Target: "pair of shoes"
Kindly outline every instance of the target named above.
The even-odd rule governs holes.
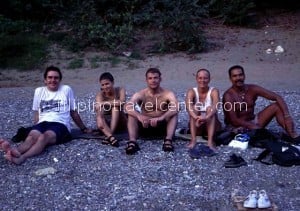
[[[243,150],[244,150],[248,148],[248,143],[250,139],[250,137],[246,134],[237,134],[234,138],[234,139],[227,145],[235,148],[239,148]]]
[[[164,144],[163,142],[162,150],[166,152],[173,152],[174,150],[174,146],[172,144],[172,140],[168,139],[164,139]]]
[[[126,154],[131,155],[135,154],[136,152],[140,150],[140,149],[136,141],[128,141],[127,144],[126,148],[125,151],[126,149]]]
[[[110,136],[106,138],[102,141],[102,144],[106,145],[110,145],[115,147],[119,147],[119,142],[114,136]]]
[[[235,168],[240,167],[245,165],[246,167],[247,163],[241,156],[237,156],[237,155],[233,153],[230,157],[229,160],[228,160],[224,163],[224,167],[227,168]]]
[[[247,197],[244,202],[243,205],[245,208],[267,208],[271,207],[271,203],[269,199],[265,190],[261,190],[258,194],[256,190],[252,190]]]
[[[199,144],[201,145],[195,145],[193,148],[189,149],[188,154],[189,152],[190,157],[194,159],[198,159],[205,156],[210,157],[216,155],[217,155],[217,153],[209,147],[203,144]]]

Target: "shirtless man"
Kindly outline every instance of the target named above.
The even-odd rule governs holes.
[[[11,146],[9,142],[3,139],[0,139],[0,147],[5,153],[5,158],[9,161],[15,164],[21,164],[28,158],[35,156],[43,152],[46,147],[50,145],[58,144],[67,142],[71,140],[70,127],[70,116],[82,132],[90,132],[90,129],[87,129],[83,123],[78,113],[75,108],[73,91],[69,86],[60,84],[62,77],[60,69],[51,65],[44,71],[44,80],[45,86],[39,87],[35,90],[33,102],[34,120],[34,124],[25,141],[16,147]]]
[[[210,77],[210,72],[205,69],[199,69],[196,74],[197,87],[192,88],[187,91],[186,99],[185,101],[187,110],[190,118],[189,123],[190,123],[191,139],[190,143],[188,144],[188,148],[193,148],[196,143],[196,135],[201,135],[208,134],[208,145],[211,149],[215,150],[215,145],[214,140],[215,132],[221,129],[221,124],[218,118],[217,113],[218,105],[220,101],[219,93],[218,89],[213,87],[209,87]]]
[[[228,128],[232,129],[235,133],[242,132],[248,129],[256,129],[263,128],[275,117],[279,125],[286,130],[287,134],[293,139],[297,137],[299,138],[295,130],[293,120],[289,112],[288,107],[282,97],[275,93],[271,91],[265,89],[259,86],[251,84],[245,84],[245,75],[243,67],[237,65],[230,67],[228,71],[230,79],[232,83],[232,87],[227,90],[223,96],[223,109],[225,118],[224,121]],[[255,103],[258,97],[262,97],[275,102],[269,105],[261,111],[255,115],[254,112],[255,107]]]
[[[126,104],[125,108],[128,114],[128,126],[129,140],[127,144],[126,151],[127,154],[133,154],[140,149],[136,141],[139,134],[145,136],[161,135],[165,135],[165,137],[162,149],[165,151],[173,151],[172,139],[177,125],[178,102],[174,93],[160,86],[161,78],[161,72],[156,68],[149,68],[145,74],[146,78],[146,82],[148,87],[134,94],[131,98]],[[140,113],[136,108],[137,104],[140,108]]]

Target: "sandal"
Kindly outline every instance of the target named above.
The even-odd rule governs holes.
[[[133,154],[140,150],[140,149],[136,141],[128,141],[127,143],[126,150],[126,154],[132,155]]]
[[[174,146],[172,144],[172,140],[168,139],[164,139],[164,142],[162,147],[163,151],[167,152],[171,152],[174,151]]]
[[[119,142],[114,136],[110,136],[106,138],[102,141],[102,144],[106,145],[110,145],[115,147],[119,147]]]

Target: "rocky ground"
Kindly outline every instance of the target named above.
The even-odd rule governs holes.
[[[235,210],[230,196],[234,194],[245,196],[253,189],[259,190],[265,189],[274,203],[278,206],[279,210],[300,210],[300,194],[299,167],[290,167],[268,166],[251,160],[260,153],[262,149],[252,148],[242,151],[223,146],[219,147],[217,156],[195,160],[190,158],[185,146],[187,142],[179,139],[175,141],[175,153],[166,153],[161,150],[162,140],[139,140],[141,151],[134,156],[125,155],[125,139],[118,149],[102,145],[99,140],[84,140],[78,139],[69,143],[50,147],[39,156],[30,159],[20,166],[11,165],[4,158],[0,158],[0,198],[1,210],[203,210]],[[132,60],[124,57],[124,62],[115,66],[107,61],[100,63],[98,68],[92,68],[88,58],[103,54],[96,51],[82,53],[81,56],[85,58],[86,64],[82,69],[66,70],[67,64],[71,56],[66,54],[61,50],[54,51],[50,61],[45,65],[54,64],[62,68],[64,76],[63,82],[73,87],[81,107],[80,115],[89,127],[95,127],[95,117],[89,106],[93,100],[98,89],[98,77],[104,71],[111,71],[116,78],[116,84],[126,86],[128,97],[136,90],[144,87],[144,71],[150,67],[159,67],[163,73],[162,85],[174,90],[179,100],[183,102],[185,90],[195,85],[193,74],[201,67],[209,69],[213,75],[211,85],[219,88],[221,95],[229,85],[227,70],[231,65],[240,64],[245,67],[248,82],[257,83],[281,94],[287,102],[300,134],[299,102],[300,98],[299,47],[300,26],[298,13],[294,14],[281,14],[280,21],[270,23],[266,22],[265,26],[259,29],[226,28],[216,25],[206,30],[212,41],[219,43],[220,49],[213,51],[195,55],[176,54],[160,56],[150,55],[143,60]],[[1,71],[0,90],[0,137],[11,138],[19,127],[31,125],[32,114],[31,107],[34,87],[42,85],[42,69],[23,73],[11,69],[10,71]],[[248,166],[228,170],[222,166],[232,153],[238,153],[248,162]],[[187,123],[187,113],[181,110],[178,127],[184,127]],[[274,121],[267,127],[276,132],[282,131]],[[284,48],[283,53],[273,53],[278,44]],[[269,102],[260,99],[257,106],[260,108]],[[270,47],[271,53],[266,52]]]
[[[166,153],[161,150],[162,140],[139,140],[141,151],[131,157],[125,154],[125,140],[121,141],[121,146],[117,148],[102,145],[99,140],[88,140],[78,139],[66,144],[50,147],[41,155],[28,160],[20,166],[16,166],[7,162],[4,158],[0,159],[0,170],[1,174],[0,187],[1,196],[0,201],[2,210],[142,210],[234,210],[234,205],[231,199],[232,194],[244,196],[254,189],[258,190],[265,189],[274,203],[282,210],[300,210],[300,195],[299,167],[281,167],[274,165],[268,166],[252,160],[263,150],[256,148],[250,148],[245,151],[241,151],[225,146],[218,147],[218,155],[213,157],[204,157],[198,160],[190,158],[185,146],[187,142],[179,139],[175,140],[175,153]],[[10,138],[18,127],[30,125],[32,88],[2,88],[1,93],[1,114],[1,137]],[[299,109],[300,92],[285,92],[281,94],[285,97],[291,109],[291,113],[296,120],[300,132]],[[248,162],[248,166],[232,169],[223,168],[224,163],[232,153],[236,153],[240,155]],[[84,102],[92,101],[94,97],[91,90],[85,89],[77,92],[79,101]],[[81,112],[82,117],[89,127],[94,127],[95,120],[93,112],[86,110]],[[180,115],[179,127],[185,126],[187,119],[187,114],[181,110]],[[273,121],[269,127],[274,131],[282,131]],[[259,100],[258,107],[263,106],[267,101]],[[180,101],[184,100],[182,92],[178,97]],[[20,95],[16,100],[15,95]]]

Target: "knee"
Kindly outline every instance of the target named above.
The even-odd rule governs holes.
[[[270,106],[272,109],[277,111],[280,110],[280,107],[278,103],[276,102],[272,103]]]

